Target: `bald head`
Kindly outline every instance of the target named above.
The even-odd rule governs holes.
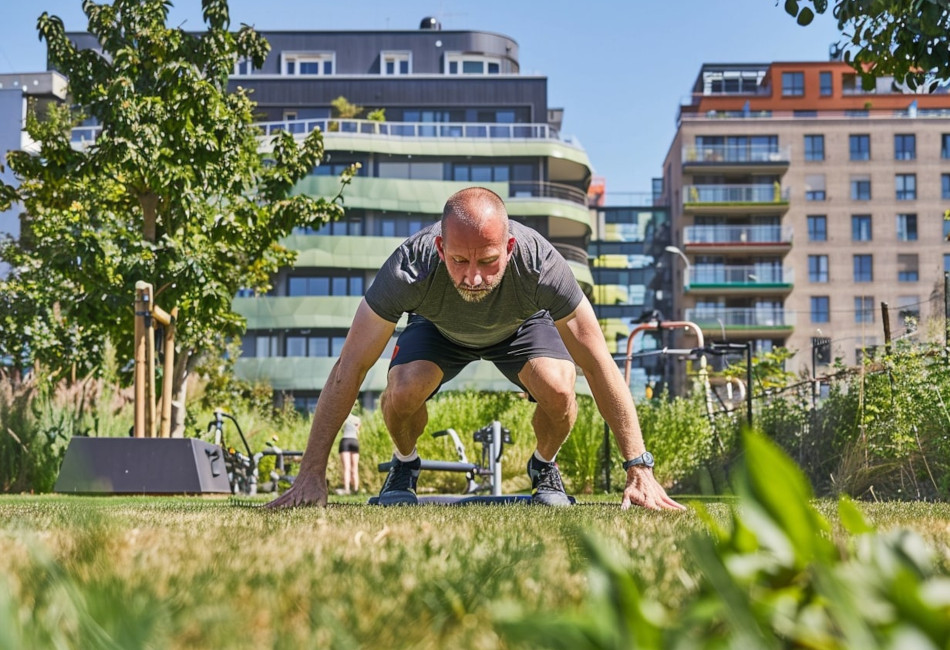
[[[506,237],[508,230],[508,216],[503,200],[494,192],[486,188],[478,187],[470,187],[453,194],[446,202],[442,215],[442,231],[451,230],[458,226],[467,231],[491,238]]]

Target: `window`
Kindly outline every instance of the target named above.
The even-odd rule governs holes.
[[[362,296],[364,292],[364,279],[362,274],[349,275],[328,275],[290,276],[287,280],[287,295],[291,297],[310,296]]]
[[[898,254],[897,258],[898,272],[898,282],[917,282],[919,279],[919,261],[918,254]]]
[[[855,323],[874,323],[874,305],[873,296],[856,296],[854,299]]]
[[[808,235],[809,241],[827,241],[827,219],[826,215],[808,215],[807,217]]]
[[[255,352],[254,356],[262,358],[279,356],[279,348],[278,350],[279,338],[275,335],[255,335]]]
[[[897,214],[897,237],[899,241],[916,241],[918,238],[917,223],[917,215],[909,213]]]
[[[830,301],[828,296],[811,296],[810,301],[811,323],[828,323],[830,310],[829,303]]]
[[[950,199],[950,174],[941,174],[941,199]]]
[[[867,201],[871,200],[871,181],[869,176],[853,176],[851,180],[851,199],[856,200]]]
[[[334,52],[326,52],[324,53],[283,53],[282,57],[283,62],[282,69],[284,75],[330,75],[334,74]]]
[[[829,281],[828,272],[828,255],[808,255],[809,281],[815,283],[826,283]]]
[[[236,61],[233,71],[234,75],[248,75],[252,74],[253,64],[251,60],[247,58],[241,58]]]
[[[852,215],[852,241],[872,241],[872,219],[870,214],[861,214],[859,215]]]
[[[950,159],[950,134],[941,134],[941,159]]]
[[[819,78],[820,96],[829,96],[833,94],[832,79],[832,73],[828,71],[821,71],[819,74]]]
[[[383,51],[380,56],[380,73],[387,76],[411,74],[411,52],[387,52]]]
[[[808,201],[824,201],[826,197],[825,186],[825,174],[819,174],[815,175],[805,175],[805,199]]]
[[[804,72],[782,72],[782,96],[804,96]]]
[[[950,272],[950,254],[944,254],[943,257],[943,268],[944,272]]]
[[[855,282],[873,282],[872,259],[872,255],[867,254],[853,255],[853,273]]]
[[[900,201],[903,200],[916,200],[916,174],[896,174],[895,179],[896,199]]]
[[[854,134],[849,136],[849,152],[851,161],[865,161],[870,159],[870,138],[869,134]]]
[[[487,57],[457,54],[447,54],[445,59],[446,63],[445,72],[450,75],[465,74],[500,74],[501,70],[500,59]]]
[[[912,160],[916,158],[916,142],[914,134],[894,134],[894,160]]]
[[[824,135],[804,135],[805,161],[819,161],[824,160],[825,156],[824,149]]]
[[[916,330],[920,315],[920,304],[917,295],[903,295],[898,297],[898,319],[904,325],[908,332]]]

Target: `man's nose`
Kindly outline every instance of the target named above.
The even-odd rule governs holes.
[[[477,266],[470,268],[468,275],[470,286],[478,286],[482,283],[483,279],[480,271]]]

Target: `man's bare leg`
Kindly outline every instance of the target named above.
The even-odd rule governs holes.
[[[385,506],[417,503],[415,488],[421,465],[416,449],[416,442],[423,432],[428,420],[426,400],[438,388],[443,375],[441,369],[431,361],[416,361],[393,367],[389,372],[387,386],[380,401],[383,416],[396,450],[391,468],[379,496],[378,502]]]
[[[537,440],[537,453],[529,459],[528,472],[534,492],[531,501],[542,505],[565,506],[571,503],[563,486],[559,471],[553,462],[561,446],[567,438],[576,420],[577,408],[574,386],[576,376],[575,365],[569,361],[546,358],[537,358],[528,362],[519,374],[519,378],[537,402],[532,422]]]

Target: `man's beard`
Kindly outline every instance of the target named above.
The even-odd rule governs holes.
[[[464,301],[471,303],[477,303],[483,300],[498,287],[503,277],[503,273],[496,277],[491,285],[483,285],[477,289],[469,288],[465,285],[456,285],[456,289]]]

